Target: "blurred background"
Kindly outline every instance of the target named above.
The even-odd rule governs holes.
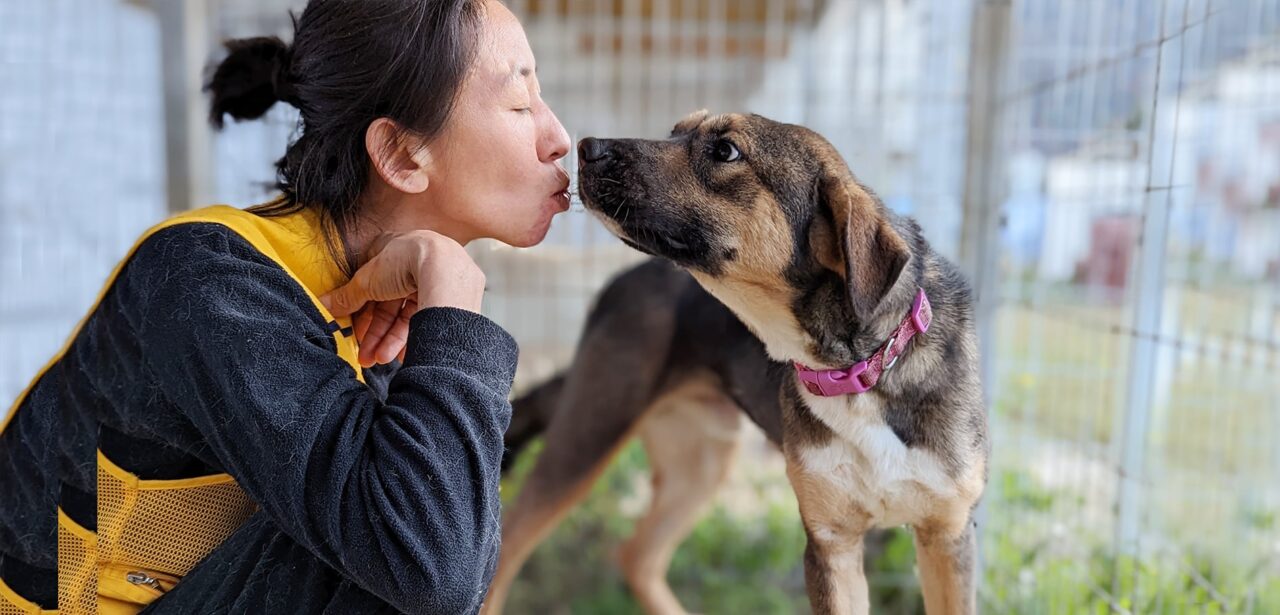
[[[918,217],[935,249],[962,264],[975,285],[994,443],[990,483],[981,512],[981,608],[994,613],[1280,613],[1280,0],[511,0],[537,55],[544,96],[573,136],[664,136],[677,119],[696,108],[752,112],[813,127],[836,145],[859,177],[898,212]],[[269,199],[276,161],[296,127],[296,111],[280,104],[262,121],[210,132],[201,85],[226,38],[270,34],[291,39],[290,0],[0,0],[0,398],[11,401],[67,336],[138,233],[173,212],[212,202],[249,206]],[[687,609],[708,613],[807,613],[802,571],[803,532],[779,454],[751,431],[730,482],[675,556],[669,579]],[[491,281],[486,311],[515,335],[522,349],[517,391],[566,366],[594,292],[613,274],[641,257],[609,236],[576,202],[541,246],[526,251],[485,244],[472,249]],[[639,613],[612,561],[648,499],[645,452],[633,444],[527,565],[508,608],[513,613]],[[922,613],[909,534],[897,529],[875,543],[868,570],[876,612]],[[521,459],[504,495],[511,496],[537,447]]]

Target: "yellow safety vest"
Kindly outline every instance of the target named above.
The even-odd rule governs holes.
[[[85,529],[58,509],[58,611],[45,611],[18,595],[0,580],[0,615],[32,615],[41,613],[133,615],[167,591],[229,536],[258,508],[230,475],[226,473],[178,480],[144,480],[111,462],[100,450],[97,455],[97,533]],[[336,319],[317,299],[345,281],[323,239],[321,216],[310,209],[279,217],[263,217],[246,210],[220,205],[180,214],[155,226],[142,235],[111,274],[88,314],[92,314],[131,256],[146,239],[162,229],[189,223],[216,223],[228,227],[285,270],[304,289],[321,315],[341,328],[350,327],[350,319]],[[353,368],[356,378],[363,380],[355,337],[334,331],[338,355]],[[87,320],[87,314],[55,357],[39,372],[11,409],[5,426],[42,375],[63,357]]]

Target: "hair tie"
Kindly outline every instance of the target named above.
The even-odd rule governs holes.
[[[292,50],[287,50],[277,56],[272,76],[272,87],[277,99],[300,109],[300,102],[297,89],[289,70],[292,62]]]

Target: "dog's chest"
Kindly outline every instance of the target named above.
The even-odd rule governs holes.
[[[883,527],[914,523],[930,516],[940,504],[958,495],[957,482],[947,475],[937,457],[927,450],[907,447],[884,421],[878,399],[871,395],[823,397],[802,393],[802,399],[812,413],[837,435],[824,445],[803,447],[791,455],[805,473],[830,487],[830,497],[847,497],[851,510],[864,510],[872,525]]]

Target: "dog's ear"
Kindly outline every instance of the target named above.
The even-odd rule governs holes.
[[[834,271],[843,278],[854,316],[864,322],[872,318],[881,302],[898,280],[910,257],[910,251],[906,242],[893,228],[875,196],[859,185],[848,173],[824,172],[817,185],[815,219],[810,231],[810,243],[815,258],[823,266]]]
[[[674,137],[691,132],[703,123],[709,114],[708,109],[701,109],[688,115],[677,123],[674,127],[670,136]]]

